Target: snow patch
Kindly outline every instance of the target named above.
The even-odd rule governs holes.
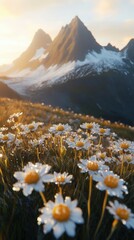
[[[31,58],[30,62],[38,59],[41,58],[42,55],[44,54],[45,50],[44,48],[39,48],[38,50],[37,48],[35,55]]]
[[[107,50],[104,48],[102,48],[100,53],[94,52],[94,51],[90,53],[87,54],[84,61],[77,61],[76,66],[80,67],[81,66],[88,64],[90,66],[95,70],[98,72],[102,72],[105,68],[105,70],[112,69],[116,69],[120,66],[124,65],[123,59],[124,55],[122,57],[122,53],[113,51]]]

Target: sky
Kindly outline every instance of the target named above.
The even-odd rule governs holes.
[[[134,0],[0,0],[0,65],[5,64],[9,64],[19,56],[29,46],[36,31],[41,28],[47,33],[48,33],[53,40],[60,30],[62,26],[64,26],[67,24],[77,15],[92,33],[98,43],[104,46],[109,42],[120,49],[124,47],[128,42],[132,38],[134,38]]]

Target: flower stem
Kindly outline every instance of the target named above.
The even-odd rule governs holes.
[[[91,212],[91,201],[92,187],[92,177],[90,174],[89,179],[89,192],[87,206],[88,213],[87,226],[87,236],[89,236],[89,224]]]
[[[102,222],[104,215],[107,201],[108,196],[108,192],[106,190],[105,195],[103,202],[102,211],[100,219],[95,232],[94,239],[95,239],[97,234]]]
[[[120,174],[120,178],[122,176],[124,164],[124,156],[125,158],[124,153],[123,154],[121,164]]]
[[[92,186],[92,177],[90,174],[89,181],[89,193],[87,207],[88,205],[88,219],[87,223],[89,224],[89,222],[91,211],[91,200]]]
[[[47,201],[46,200],[45,196],[43,192],[39,192],[42,199],[44,203],[45,205]]]
[[[112,224],[112,227],[110,233],[107,238],[106,240],[110,240],[113,234],[117,227],[118,221],[119,220],[115,219]]]
[[[59,192],[62,196],[62,189],[60,185],[61,184],[58,184]]]

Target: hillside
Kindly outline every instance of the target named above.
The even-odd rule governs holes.
[[[127,125],[117,122],[112,123],[101,118],[100,119],[89,115],[84,115],[75,113],[72,111],[64,111],[63,109],[59,108],[55,108],[50,105],[46,105],[38,103],[33,103],[25,101],[17,101],[12,99],[0,98],[0,125],[4,124],[8,116],[16,112],[22,112],[26,115],[23,119],[23,123],[34,121],[42,121],[46,123],[44,124],[48,127],[53,124],[56,124],[60,122],[63,123],[68,123],[78,126],[83,122],[94,121],[104,126],[112,128],[116,133],[120,135],[120,137],[127,138],[133,141],[134,137],[134,128]],[[6,108],[6,113],[5,111]]]
[[[23,98],[15,91],[6,85],[5,83],[1,82],[0,83],[0,98],[8,98],[15,99],[19,99],[19,100]]]
[[[128,240],[133,239],[134,219],[134,206],[133,202],[134,196],[134,142],[130,141],[134,139],[134,128],[117,123],[113,123],[92,117],[65,111],[59,108],[55,108],[41,104],[1,98],[0,101],[0,205],[0,217],[1,221],[0,230],[0,239],[3,240],[52,240],[59,239],[63,235],[62,239],[67,240],[88,240],[93,239],[97,240],[101,239],[106,240]],[[113,221],[116,225],[115,231],[111,239],[113,227]],[[112,204],[114,204],[116,212],[110,211]],[[115,220],[115,213],[119,218]],[[54,220],[54,224],[50,223]]]

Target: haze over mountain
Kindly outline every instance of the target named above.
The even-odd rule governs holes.
[[[13,63],[9,70],[3,74],[11,77],[5,82],[10,86],[20,93],[26,96],[31,96],[31,100],[44,102],[65,108],[71,108],[77,112],[88,113],[92,114],[96,116],[100,116],[114,120],[119,120],[133,124],[134,122],[134,114],[131,109],[134,107],[134,39],[131,39],[127,45],[121,50],[118,49],[109,43],[108,45],[103,47],[97,42],[92,34],[81,21],[77,16],[70,23],[64,27],[62,27],[56,38],[52,42],[50,37],[42,30],[37,31],[31,44],[25,52],[17,59]]]
[[[13,67],[9,70],[9,73],[15,71],[15,70],[20,71],[28,67],[29,67],[32,69],[33,69],[39,65],[40,57],[44,55],[46,50],[51,43],[52,41],[50,36],[41,29],[39,29],[35,34],[32,41],[30,45],[26,50],[26,51],[21,54],[13,63]]]

